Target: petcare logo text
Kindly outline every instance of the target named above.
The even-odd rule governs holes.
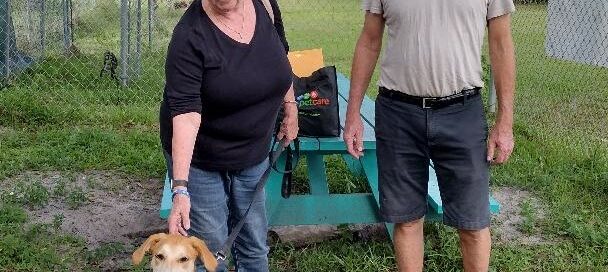
[[[297,97],[296,100],[298,103],[299,107],[314,106],[318,107],[325,106],[329,106],[330,104],[330,100],[329,98],[325,98],[319,97],[319,93],[318,90],[314,89],[313,90]]]

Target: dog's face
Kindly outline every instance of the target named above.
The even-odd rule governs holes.
[[[203,241],[195,237],[186,237],[179,235],[173,235],[161,233],[150,236],[133,254],[132,260],[135,265],[140,264],[146,252],[151,252],[152,258],[151,263],[151,267],[154,272],[194,272],[196,258],[199,257],[208,271],[215,271],[217,267],[217,261]]]

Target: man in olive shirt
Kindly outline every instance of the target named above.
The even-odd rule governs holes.
[[[464,267],[466,271],[488,271],[491,248],[489,202],[489,165],[506,163],[514,147],[513,132],[513,102],[515,83],[515,65],[513,45],[510,28],[510,14],[515,10],[512,0],[363,0],[362,7],[365,12],[365,22],[354,53],[351,87],[344,138],[350,153],[357,158],[363,154],[362,141],[363,127],[359,113],[362,100],[381,50],[384,30],[386,26],[388,39],[380,67],[379,94],[376,100],[376,128],[380,198],[380,214],[386,222],[395,223],[394,244],[399,271],[423,271],[423,218],[427,211],[428,171],[429,160],[433,160],[444,208],[444,223],[459,230]],[[486,27],[488,31],[490,58],[498,96],[498,112],[495,126],[488,132],[480,91],[482,84],[481,50]]]

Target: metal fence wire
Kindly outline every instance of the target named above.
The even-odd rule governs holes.
[[[87,126],[108,118],[145,126],[155,126],[158,105],[161,98],[164,81],[164,66],[166,50],[173,28],[189,3],[182,0],[4,0],[0,8],[0,76],[2,80],[0,94],[0,127],[19,127],[31,124],[54,126]],[[513,17],[513,31],[517,50],[518,80],[522,103],[527,103],[525,97],[541,89],[547,91],[566,88],[603,90],[608,93],[608,7],[608,0],[567,0],[517,1],[517,10]],[[362,26],[363,17],[359,0],[279,0],[292,50],[322,48],[326,64],[336,65],[341,72],[348,73],[355,44]],[[531,116],[543,116],[552,103],[537,100],[538,108],[525,114]],[[489,83],[487,45],[484,54],[485,76]],[[606,98],[596,95],[588,99],[605,100]],[[588,114],[604,113],[604,107]],[[567,80],[575,80],[578,84],[569,84]],[[576,101],[583,104],[590,101]]]

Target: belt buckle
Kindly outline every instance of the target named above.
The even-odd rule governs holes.
[[[427,106],[427,101],[433,101],[436,99],[433,97],[426,97],[422,98],[422,108],[425,109],[431,109],[431,107],[429,106]]]

